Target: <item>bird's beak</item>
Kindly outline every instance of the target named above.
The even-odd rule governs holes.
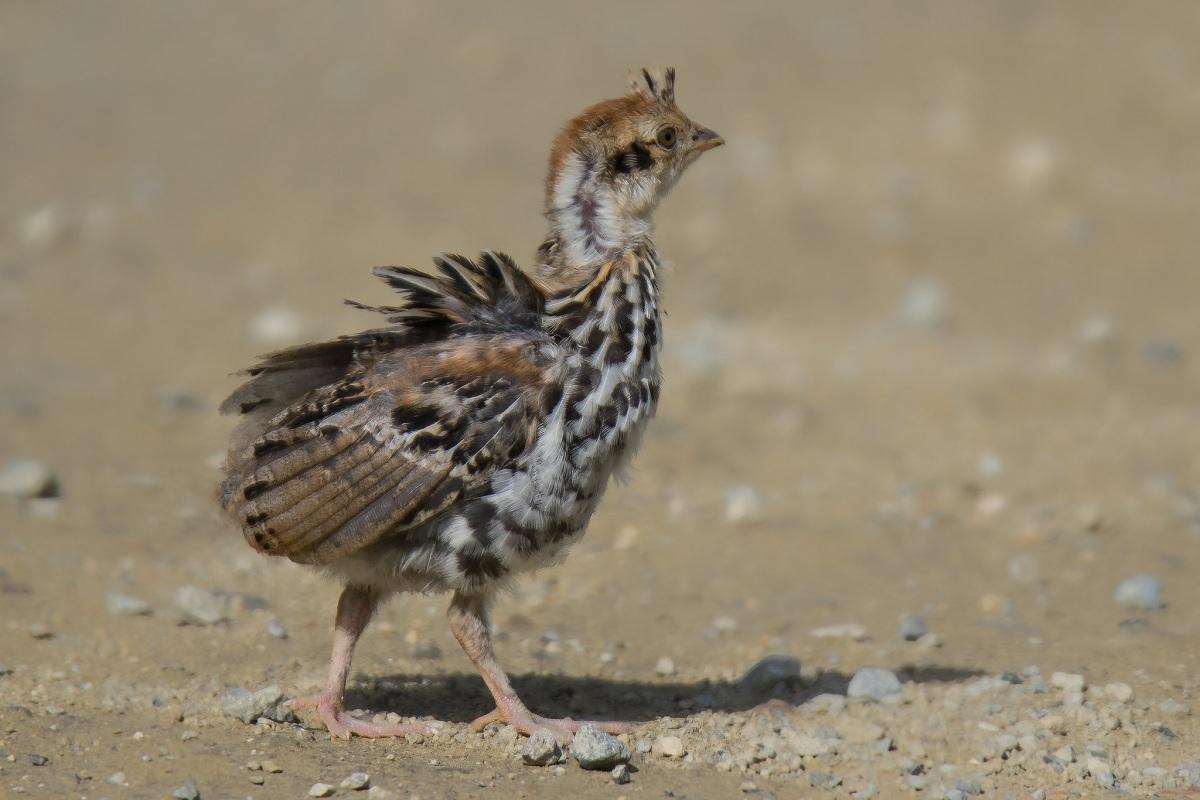
[[[698,127],[693,133],[691,139],[691,152],[698,153],[706,151],[722,145],[725,143],[722,137],[714,131],[710,129],[702,127]]]

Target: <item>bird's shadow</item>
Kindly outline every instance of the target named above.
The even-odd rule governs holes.
[[[637,723],[665,716],[681,717],[707,710],[723,712],[745,711],[773,700],[796,707],[821,694],[846,694],[851,675],[829,670],[810,680],[795,674],[755,674],[753,667],[742,679],[735,681],[662,682],[628,681],[557,674],[527,674],[511,677],[515,690],[532,710],[544,716],[583,719],[618,719]],[[480,677],[472,674],[415,674],[360,678],[347,693],[347,707],[396,712],[404,716],[431,717],[452,722],[466,722],[492,710],[495,706]],[[910,666],[895,670],[900,680],[921,683],[956,682],[983,675],[981,670],[942,666]]]

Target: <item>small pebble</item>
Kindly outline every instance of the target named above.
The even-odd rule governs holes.
[[[117,785],[124,785],[127,779],[125,774],[122,770],[111,774],[107,780],[110,784]]]
[[[900,638],[905,641],[917,641],[928,633],[928,627],[926,621],[922,616],[914,615],[905,615],[900,618],[899,629]]]
[[[279,620],[272,619],[266,623],[266,633],[273,638],[281,640],[287,639],[289,635],[287,630]]]
[[[385,789],[385,788],[373,785],[368,789],[367,796],[368,800],[396,800],[397,796],[395,792]]]
[[[817,638],[831,638],[848,639],[856,641],[861,641],[867,639],[867,632],[864,626],[854,623],[844,623],[820,627],[810,630],[810,635]]]
[[[1146,574],[1140,574],[1121,582],[1114,591],[1114,599],[1119,606],[1127,608],[1144,609],[1158,609],[1163,607],[1161,583],[1157,577]]]
[[[552,732],[546,728],[537,728],[526,741],[521,753],[523,762],[528,765],[535,766],[547,766],[560,763],[563,759],[563,753],[560,745]]]
[[[913,280],[907,287],[897,310],[897,316],[903,322],[916,327],[937,326],[946,319],[946,307],[945,292],[940,281],[933,277],[925,276]]]
[[[896,674],[886,669],[874,667],[865,667],[858,670],[852,678],[847,689],[847,697],[865,697],[875,700],[881,700],[891,695],[899,694],[902,690],[902,686]]]
[[[370,777],[368,773],[362,772],[353,772],[341,781],[340,788],[350,790],[364,790],[370,787]]]
[[[37,640],[45,640],[53,638],[55,634],[50,628],[43,623],[36,622],[29,625],[29,632],[31,637]]]
[[[49,763],[49,758],[40,754],[30,754],[30,761],[33,766],[44,766]]]
[[[286,703],[286,699],[282,691],[278,686],[270,685],[252,693],[241,687],[227,687],[221,695],[221,707],[224,714],[234,717],[250,725],[260,718],[265,718],[278,722],[290,722],[296,719]]]
[[[1074,750],[1069,744],[1054,751],[1053,756],[1054,760],[1061,764],[1066,765],[1073,763],[1075,760]]]
[[[1170,716],[1180,717],[1190,715],[1190,707],[1172,698],[1158,704],[1158,708],[1161,712]]]
[[[308,792],[309,796],[318,798],[331,797],[335,792],[335,788],[331,785],[323,783],[314,783],[310,788]]]
[[[754,689],[763,690],[769,689],[781,682],[792,680],[798,680],[801,676],[801,665],[799,660],[791,656],[769,655],[760,660],[755,664],[738,680],[741,685]]]
[[[66,216],[57,205],[49,204],[31,213],[20,221],[18,229],[22,243],[32,251],[47,251],[61,243],[67,238],[68,228]]]
[[[730,486],[725,492],[725,519],[730,522],[738,524],[751,524],[762,521],[765,517],[765,505],[758,492],[753,487],[746,485]]]
[[[610,774],[613,782],[618,785],[628,784],[631,780],[631,775],[630,770],[627,764],[619,764],[612,769]]]
[[[757,786],[753,781],[744,781],[739,786],[740,791],[743,793],[755,793],[759,790]]]
[[[655,672],[661,676],[667,676],[674,675],[676,671],[675,662],[669,657],[660,657],[656,663]]]
[[[294,341],[301,335],[302,325],[299,315],[291,309],[283,306],[276,306],[265,309],[255,316],[250,325],[250,336],[256,342],[266,344],[282,344]]]
[[[264,772],[275,774],[283,773],[283,768],[272,760],[264,760],[261,767]]]
[[[256,785],[264,785],[266,781],[266,777],[260,773],[255,773],[249,776],[249,783]]]
[[[678,759],[683,757],[686,753],[682,740],[676,736],[664,736],[656,739],[652,747],[651,752],[666,758]]]
[[[1120,703],[1125,703],[1131,700],[1133,696],[1133,690],[1128,684],[1120,682],[1115,682],[1105,685],[1105,694]]]
[[[1054,672],[1051,676],[1050,681],[1050,685],[1067,692],[1082,692],[1085,686],[1085,680],[1083,675],[1078,674],[1059,672]]]
[[[227,620],[228,602],[223,598],[207,590],[192,586],[185,585],[178,588],[175,594],[174,602],[181,614],[184,622],[196,625],[214,625]]]
[[[202,796],[193,780],[187,780],[185,783],[172,790],[171,797],[177,800],[198,800]]]
[[[153,611],[149,603],[142,599],[115,592],[111,592],[105,595],[105,606],[109,613],[120,616],[135,616],[148,615]]]
[[[583,769],[600,770],[608,770],[620,763],[627,763],[631,756],[629,748],[619,740],[590,724],[584,724],[574,736],[571,746],[571,754]]]
[[[18,459],[7,462],[0,470],[0,494],[24,499],[57,497],[59,493],[57,479],[49,466],[42,462],[31,459]]]

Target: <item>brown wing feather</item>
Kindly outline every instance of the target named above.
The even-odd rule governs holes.
[[[544,395],[553,384],[553,359],[546,354],[547,341],[528,335],[465,335],[391,351],[379,351],[348,366],[339,381],[307,391],[258,424],[258,435],[235,443],[239,450],[230,454],[223,494],[224,507],[239,521],[250,544],[261,551],[308,563],[328,563],[440,514],[464,497],[485,490],[496,470],[518,458],[535,439]]]

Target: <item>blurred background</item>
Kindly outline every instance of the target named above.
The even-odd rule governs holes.
[[[848,674],[865,663],[989,672],[1040,664],[1186,699],[1194,689],[1200,630],[1200,441],[1197,196],[1200,191],[1200,7],[1193,3],[886,2],[510,4],[506,3],[4,3],[0,23],[0,461],[21,460],[0,484],[0,655],[14,673],[0,680],[0,697],[69,708],[83,733],[119,712],[151,727],[149,692],[200,720],[223,684],[277,681],[290,691],[321,679],[337,587],[296,567],[256,557],[211,499],[229,428],[215,409],[256,353],[374,325],[340,300],[389,301],[368,268],[381,264],[425,265],[435,252],[501,249],[527,264],[544,232],[540,209],[546,155],[557,127],[589,103],[622,92],[628,67],[675,64],[680,106],[729,142],[694,166],[657,215],[659,249],[668,261],[664,400],[628,485],[616,487],[567,564],[534,576],[496,611],[504,657],[516,672],[559,673],[638,683],[732,680],[765,654],[788,653],[810,669]],[[398,601],[367,636],[355,667],[367,675],[469,673],[442,623],[442,597]],[[177,627],[176,591],[184,585],[243,599],[223,626]],[[936,638],[919,647],[898,636],[898,615],[918,616]],[[114,595],[146,603],[148,617],[113,610]],[[813,628],[850,624],[866,633],[816,638]],[[472,705],[418,711],[466,720]],[[286,641],[263,633],[269,621],[291,630]],[[1142,574],[1132,596],[1117,586]]]

